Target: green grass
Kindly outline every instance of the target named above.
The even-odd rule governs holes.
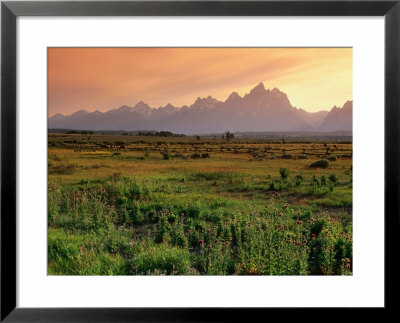
[[[351,222],[352,194],[351,158],[343,157],[336,151],[337,160],[332,160],[327,169],[309,168],[310,164],[321,158],[317,156],[299,160],[305,146],[308,151],[323,149],[322,143],[285,143],[286,150],[297,150],[290,159],[270,157],[254,160],[247,148],[262,149],[267,143],[255,140],[236,140],[229,143],[210,140],[198,142],[190,138],[139,138],[93,135],[91,140],[79,135],[58,135],[50,138],[49,159],[48,219],[49,275],[295,275],[322,274],[335,275],[352,273],[352,235]],[[93,143],[102,139],[110,142],[125,140],[132,150],[96,150]],[[209,158],[193,159],[192,143],[200,146],[200,154],[214,147]],[[170,159],[164,159],[157,142],[168,143]],[[351,144],[336,143],[340,150],[351,150]],[[185,157],[175,157],[174,148],[183,151],[184,146],[187,152],[180,153]],[[227,153],[229,146],[243,147],[241,152],[235,153],[233,148]],[[283,148],[282,143],[270,142],[269,146]],[[225,152],[219,153],[218,145],[224,145]],[[77,142],[86,148],[80,150],[76,148]]]

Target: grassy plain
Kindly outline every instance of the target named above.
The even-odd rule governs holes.
[[[352,142],[326,141],[305,141],[242,139],[223,140],[219,138],[163,137],[108,135],[50,134],[48,145],[48,235],[49,275],[170,275],[213,275],[252,274],[265,275],[352,274]],[[326,159],[329,164],[310,167],[313,162]]]

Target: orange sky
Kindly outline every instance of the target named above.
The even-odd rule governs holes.
[[[49,48],[48,53],[48,62],[49,116],[59,113],[70,114],[80,109],[105,111],[125,105],[132,106],[142,100],[154,108],[170,103],[176,106],[190,105],[199,97],[205,97],[209,95],[224,101],[234,90],[242,96],[261,81],[267,89],[276,87],[285,92],[293,105],[311,112],[330,109],[335,105],[342,106],[345,101],[352,99],[352,48],[346,48]]]

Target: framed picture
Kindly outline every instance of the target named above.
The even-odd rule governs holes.
[[[393,292],[399,280],[394,273],[398,224],[399,107],[400,5],[397,1],[143,1],[42,2],[3,1],[1,8],[2,38],[1,125],[1,320],[6,322],[29,321],[232,321],[270,309],[329,308],[377,308],[373,315],[395,308]]]

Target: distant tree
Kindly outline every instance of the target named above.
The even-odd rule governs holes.
[[[226,133],[225,131],[225,137],[228,142],[230,139],[234,139],[234,134],[232,133],[229,132],[231,131],[227,131]]]
[[[200,140],[200,136],[196,136],[196,140]]]

